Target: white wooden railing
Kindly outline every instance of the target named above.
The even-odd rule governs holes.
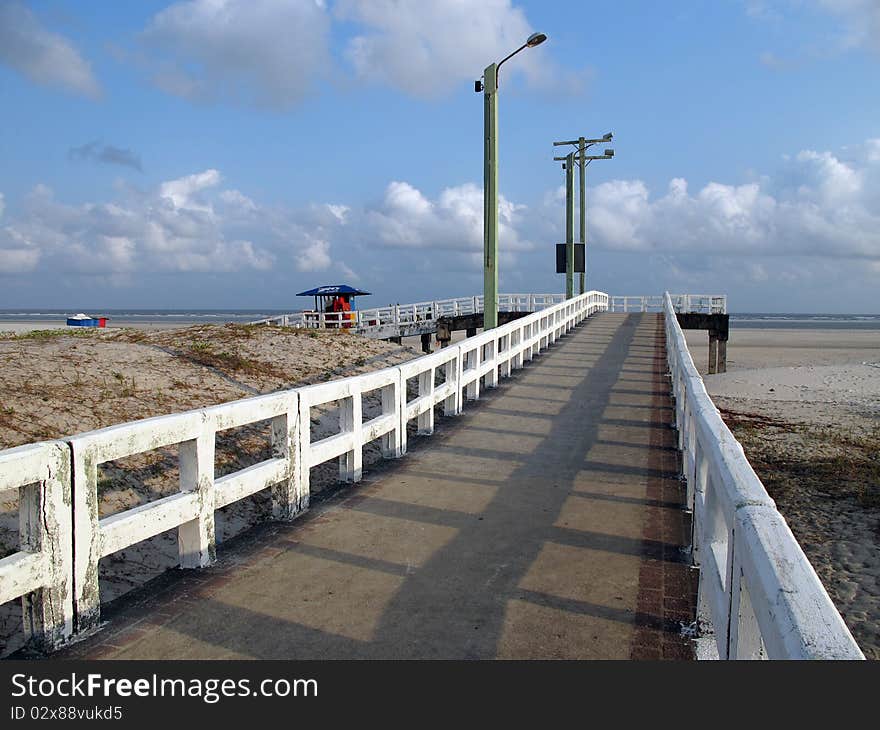
[[[675,401],[675,413],[689,505],[693,511],[693,556],[700,570],[698,618],[714,636],[714,648],[719,658],[824,659],[860,659],[864,657],[804,553],[705,390],[704,384],[694,365],[677,318],[673,299],[666,293],[664,300],[667,353]]]
[[[176,527],[181,567],[209,566],[216,554],[214,511],[259,491],[271,490],[274,517],[291,520],[309,508],[309,469],[338,458],[341,479],[356,482],[362,477],[362,447],[379,438],[386,459],[407,453],[406,425],[415,418],[419,434],[433,433],[434,407],[442,403],[445,415],[460,413],[466,401],[479,398],[481,386],[492,387],[590,314],[610,307],[607,294],[590,292],[396,367],[189,412],[119,425],[57,441],[0,451],[0,492],[18,490],[20,501],[20,550],[0,561],[0,603],[22,598],[25,638],[46,649],[60,646],[74,634],[96,626],[100,616],[98,561],[104,556]],[[673,299],[664,296],[668,356],[689,506],[694,510],[694,560],[700,567],[699,614],[714,638],[713,645],[719,658],[864,658],[813,569],[706,392],[677,323]],[[102,519],[98,516],[98,466],[104,462],[168,446],[179,448],[180,492]],[[216,479],[214,449],[217,431],[270,421],[273,449],[270,459]],[[332,402],[339,404],[339,432],[312,442],[311,409]],[[381,395],[381,414],[364,423],[361,399],[372,392]],[[407,399],[409,384],[415,383],[415,398]]]
[[[300,312],[274,316],[249,323],[308,328],[338,328],[342,326],[352,327],[362,334],[368,335],[392,328],[404,328],[421,324],[429,325],[439,318],[481,313],[483,309],[483,296],[473,296],[449,299],[429,301],[346,312]],[[565,299],[564,294],[499,294],[499,311],[535,312],[560,303]]]
[[[25,640],[38,648],[50,649],[66,641],[73,631],[72,550],[70,458],[67,445],[62,442],[43,442],[0,451],[0,494],[17,491],[19,504],[19,550],[0,560],[0,604],[21,598]]]
[[[680,313],[727,314],[727,295],[687,294],[670,294],[674,310]],[[666,294],[657,296],[612,296],[609,311],[616,312],[664,312]]]
[[[380,438],[385,458],[401,457],[406,451],[407,422],[417,418],[418,433],[432,433],[434,406],[442,403],[448,416],[460,413],[465,401],[479,399],[481,383],[490,388],[591,314],[608,309],[608,295],[593,291],[545,308],[530,315],[396,367],[187,412],[113,426],[58,441],[0,451],[0,490],[20,489],[21,550],[0,561],[0,600],[5,601],[23,597],[26,636],[48,648],[59,646],[72,635],[97,627],[100,619],[99,559],[171,529],[177,529],[180,566],[191,568],[207,566],[216,559],[215,510],[263,490],[271,490],[274,518],[292,519],[309,508],[309,469],[338,458],[340,478],[355,482],[361,479],[363,447]],[[102,463],[165,447],[178,447],[180,492],[101,519],[98,506],[98,470]],[[215,479],[215,440],[219,431],[267,421],[271,424],[272,452],[270,459]],[[339,403],[339,431],[329,437],[311,441],[311,409],[333,402]],[[361,400],[373,392],[381,396],[381,414],[364,423]],[[409,401],[406,392],[413,381],[418,395]],[[443,374],[443,382],[436,386],[437,374]]]

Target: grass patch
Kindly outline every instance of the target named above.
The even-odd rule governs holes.
[[[0,333],[0,340],[29,341],[41,341],[53,339],[65,336],[82,337],[92,336],[94,333],[86,328],[74,329],[58,329],[36,330],[20,333]]]
[[[837,500],[855,498],[863,508],[880,509],[880,426],[868,432],[842,427],[818,427],[805,424],[793,424],[770,416],[719,409],[725,422],[741,443],[750,462],[772,498],[781,502],[802,497],[805,492],[824,499]]]
[[[213,368],[225,373],[242,373],[250,375],[274,377],[285,377],[274,365],[243,356],[239,352],[221,351],[217,352],[212,348],[212,344],[200,340],[182,352],[188,359],[200,365]]]

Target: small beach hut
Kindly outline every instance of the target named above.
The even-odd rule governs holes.
[[[371,293],[343,284],[317,287],[297,294],[297,296],[309,296],[314,297],[315,313],[322,313],[334,314],[338,316],[328,318],[328,326],[340,326],[349,327],[356,319],[356,315],[352,313],[357,310],[355,299],[359,296],[367,296]]]
[[[79,313],[67,318],[66,322],[67,326],[76,327],[97,327],[102,328],[106,327],[107,317],[93,317],[84,313]]]

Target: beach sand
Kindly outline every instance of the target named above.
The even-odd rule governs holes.
[[[0,336],[12,334],[20,335],[36,331],[70,331],[76,329],[67,327],[66,320],[59,319],[35,322],[26,320],[8,320],[0,321]],[[108,322],[106,328],[93,328],[106,332],[124,329],[132,329],[152,331],[181,328],[192,326],[192,323],[182,322],[145,321],[141,322]]]
[[[781,511],[867,657],[880,660],[880,331],[857,330],[731,329],[728,347],[728,373],[707,376],[707,333],[696,331],[686,332],[688,344],[708,390],[731,430],[743,445],[749,459]]]
[[[276,327],[233,325],[198,325],[168,329],[139,328],[81,329],[57,333],[30,329],[20,336],[0,336],[0,448],[63,437],[124,422],[189,410],[309,383],[320,382],[397,364],[422,354],[412,348],[350,334],[347,330],[310,331]],[[161,449],[101,465],[99,472],[99,508],[101,518],[170,495],[178,490],[177,448]],[[177,564],[177,530],[172,530],[100,560],[102,601],[112,600]],[[271,457],[270,425],[266,422],[217,434],[217,477]],[[217,540],[226,540],[269,516],[268,494],[260,493],[217,511]],[[18,542],[18,494],[5,492],[0,507],[0,558],[16,549]],[[20,631],[20,611],[17,602],[0,606],[0,656],[15,650]],[[314,440],[338,432],[338,407],[329,404],[314,411],[311,427]],[[316,493],[338,481],[338,468],[333,462],[312,469],[311,488]],[[382,410],[378,392],[364,397],[364,417],[372,418]],[[378,441],[365,448],[364,463],[366,469],[381,458]]]

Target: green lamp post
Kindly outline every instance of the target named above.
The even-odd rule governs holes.
[[[613,133],[609,133],[598,139],[586,139],[582,136],[577,140],[554,142],[554,146],[573,145],[578,148],[577,153],[571,153],[565,157],[553,157],[557,161],[564,161],[566,170],[566,244],[567,248],[566,285],[566,295],[569,299],[574,295],[573,274],[574,262],[573,229],[573,161],[579,163],[580,200],[580,244],[586,244],[586,210],[585,169],[592,161],[610,159],[614,157],[614,149],[606,149],[603,155],[586,155],[586,149],[595,144],[610,142],[613,138]],[[580,294],[585,293],[585,272],[580,272]]]
[[[475,90],[484,92],[484,307],[484,329],[495,328],[498,323],[498,271],[497,267],[498,247],[498,120],[497,99],[499,71],[502,64],[524,49],[537,46],[545,41],[547,37],[544,33],[533,33],[522,46],[497,63],[492,63],[484,69],[483,81],[476,81]]]

